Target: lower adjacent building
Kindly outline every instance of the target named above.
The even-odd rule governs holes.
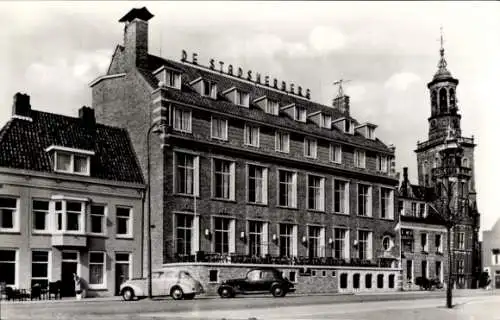
[[[17,93],[15,97],[12,117],[0,131],[0,284],[20,289],[29,289],[36,284],[43,286],[60,280],[61,296],[75,296],[73,274],[78,274],[88,295],[113,295],[122,281],[128,278],[142,275],[142,215],[144,186],[141,172],[126,131],[96,123],[92,108],[84,107],[80,109],[78,118],[32,110],[29,96]]]
[[[490,287],[496,289],[500,289],[500,219],[498,219],[490,231],[483,231],[482,254],[483,270],[488,272],[491,282]]]
[[[417,278],[435,279],[442,283],[444,283],[448,273],[447,242],[447,231],[444,221],[429,203],[432,198],[433,190],[429,188],[411,184],[408,179],[408,168],[404,168],[403,179],[401,186],[398,193],[398,210],[400,213],[400,222],[398,226],[400,232],[401,242],[401,261],[403,289],[408,290],[420,289]]]

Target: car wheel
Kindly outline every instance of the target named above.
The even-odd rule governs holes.
[[[233,293],[231,289],[228,287],[224,287],[219,290],[219,294],[221,298],[229,298],[233,297]]]
[[[280,286],[276,286],[272,289],[272,293],[274,297],[282,297],[286,294],[282,287]]]
[[[175,300],[180,300],[184,298],[184,294],[181,288],[179,287],[174,287],[171,291],[171,297]]]
[[[133,289],[129,288],[125,288],[122,292],[122,297],[125,301],[129,301],[133,300],[135,295]]]
[[[192,294],[185,294],[184,297],[185,300],[190,300],[194,299],[195,295],[195,293],[190,293]]]

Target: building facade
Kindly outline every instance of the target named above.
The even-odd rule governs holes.
[[[144,190],[142,175],[129,139],[125,130],[96,123],[93,109],[86,107],[80,109],[78,118],[32,110],[29,96],[17,93],[15,97],[12,117],[0,131],[0,283],[20,289],[29,289],[37,283],[43,287],[60,280],[62,296],[75,296],[73,273],[81,277],[88,296],[115,294],[121,281],[142,274],[142,202]]]
[[[144,8],[132,10],[119,21],[125,23],[124,44],[116,47],[107,73],[91,83],[93,107],[99,120],[109,125],[127,127],[143,171],[150,181],[151,200],[152,267],[182,263],[186,266],[204,265],[199,277],[216,284],[233,274],[236,269],[224,275],[228,263],[243,270],[249,266],[263,263],[279,265],[322,265],[331,277],[334,266],[344,266],[346,276],[332,278],[343,290],[377,289],[375,282],[379,272],[381,288],[396,290],[398,278],[399,241],[394,229],[399,215],[394,210],[394,194],[398,181],[394,173],[394,149],[375,137],[376,124],[361,123],[350,116],[349,97],[339,93],[330,107],[311,101],[309,90],[256,74],[219,63],[217,68],[212,58],[207,66],[201,66],[195,53],[190,60],[184,51],[180,62],[148,54],[148,20],[153,16]],[[310,274],[303,267],[297,276]],[[372,270],[366,278],[359,270]]]
[[[500,218],[494,225],[491,230],[483,231],[482,254],[483,270],[488,272],[491,282],[490,287],[494,289],[500,289]]]
[[[400,223],[398,227],[401,239],[401,261],[403,285],[403,290],[410,290],[421,289],[417,284],[417,278],[434,279],[443,284],[448,274],[447,230],[444,221],[432,205],[434,189],[430,188],[411,184],[408,178],[408,170],[405,166],[402,182],[397,194],[398,210],[400,213]]]
[[[460,198],[460,210],[457,206],[457,213],[461,218],[453,228],[452,232],[451,245],[454,263],[452,275],[458,288],[475,288],[480,270],[480,258],[478,234],[479,230],[479,214],[477,210],[474,171],[474,149],[476,145],[473,138],[463,137],[461,130],[459,109],[456,94],[459,81],[451,75],[447,68],[447,63],[444,56],[444,48],[440,47],[440,59],[437,72],[427,86],[430,92],[431,114],[428,119],[429,125],[428,137],[426,141],[417,143],[417,149],[418,181],[419,185],[427,187],[435,187],[443,177],[442,167],[450,165],[453,167],[453,173],[449,172],[445,175],[455,180],[453,195],[454,199]],[[460,155],[460,163],[453,160],[451,164],[445,164],[441,152],[448,148],[448,142],[459,143]]]

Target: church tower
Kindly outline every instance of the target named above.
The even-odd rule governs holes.
[[[437,70],[432,79],[427,85],[430,94],[431,114],[428,120],[429,126],[428,137],[426,141],[418,142],[416,151],[417,157],[419,185],[430,187],[438,186],[444,180],[453,181],[453,200],[461,203],[460,208],[453,212],[461,217],[452,231],[451,246],[453,253],[454,266],[451,273],[457,287],[470,288],[475,287],[477,273],[480,272],[478,236],[479,228],[479,214],[477,210],[474,173],[474,138],[463,137],[461,129],[461,120],[457,100],[457,88],[459,81],[453,77],[447,67],[442,33],[441,36],[440,57]],[[458,147],[450,149],[450,144]],[[450,151],[453,156],[449,156]]]

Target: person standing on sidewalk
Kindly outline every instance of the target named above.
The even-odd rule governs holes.
[[[75,286],[76,299],[79,300],[82,298],[81,280],[81,278],[75,273],[73,274],[74,278]]]

